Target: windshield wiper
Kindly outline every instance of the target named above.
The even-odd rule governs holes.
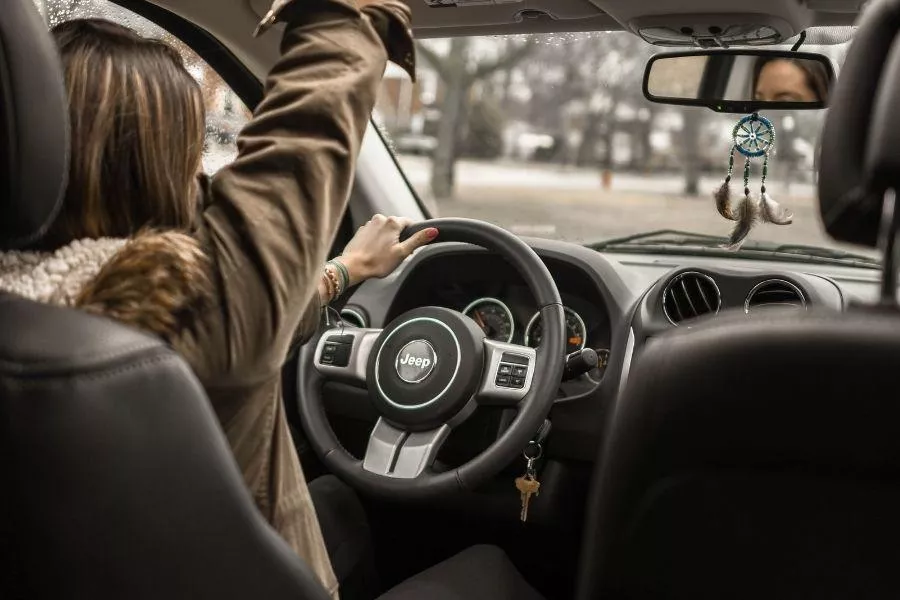
[[[627,236],[614,238],[590,245],[589,247],[598,251],[613,250],[638,252],[679,253],[692,246],[694,250],[689,253],[721,257],[736,257],[758,259],[775,259],[824,264],[839,264],[870,268],[880,268],[880,261],[874,258],[845,251],[800,244],[779,244],[768,242],[748,241],[738,250],[727,250],[728,241],[726,237],[675,230],[663,229]]]
[[[661,245],[694,245],[708,247],[722,246],[728,244],[728,239],[724,237],[670,229],[661,229],[652,231],[609,239],[588,246],[596,250],[603,250],[611,247],[620,246]]]
[[[880,264],[878,260],[874,258],[841,250],[798,244],[783,244],[776,245],[771,250],[775,252],[791,254],[812,254],[818,256],[839,259],[844,259],[866,261]]]

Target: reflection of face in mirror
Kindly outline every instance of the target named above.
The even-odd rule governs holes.
[[[810,103],[827,102],[828,88],[828,74],[825,66],[817,61],[762,57],[757,62],[754,71],[754,83],[753,88],[754,100],[768,102],[787,102]]]
[[[716,110],[745,111],[781,103],[782,108],[820,108],[828,104],[830,88],[834,75],[827,58],[820,55],[731,51],[657,57],[651,62],[646,75],[646,92],[652,101],[684,100],[680,103],[707,106]],[[720,103],[735,103],[726,106]]]

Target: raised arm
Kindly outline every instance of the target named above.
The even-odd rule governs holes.
[[[211,179],[203,221],[203,230],[220,293],[228,347],[227,369],[232,373],[258,369],[277,370],[303,314],[315,303],[324,262],[348,199],[358,154],[388,57],[413,73],[413,47],[409,25],[409,8],[397,1],[373,1],[360,12],[352,0],[296,0],[283,6],[275,17],[288,23],[282,44],[282,56],[267,78],[264,98],[238,139],[238,158]]]

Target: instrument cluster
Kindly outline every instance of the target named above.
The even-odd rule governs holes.
[[[501,300],[491,297],[483,297],[473,301],[464,308],[462,312],[478,324],[489,339],[509,343],[513,341],[521,325],[516,323],[512,310]],[[569,307],[564,307],[566,319],[566,331],[567,353],[571,353],[585,348],[587,341],[587,328],[581,315]],[[522,336],[525,345],[535,348],[541,344],[543,333],[540,312],[535,312],[523,327]]]

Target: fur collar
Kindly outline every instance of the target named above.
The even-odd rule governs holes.
[[[160,336],[170,342],[195,326],[200,313],[212,297],[208,259],[194,238],[179,232],[147,232],[130,239],[105,238],[77,240],[51,253],[24,251],[0,252],[0,291],[16,294],[38,302],[79,308],[91,313],[111,318]]]
[[[0,254],[0,290],[19,295],[38,302],[68,306],[74,305],[74,300],[91,279],[95,278],[103,267],[127,242],[123,239],[100,238],[94,239],[76,240],[52,253],[11,251]]]

